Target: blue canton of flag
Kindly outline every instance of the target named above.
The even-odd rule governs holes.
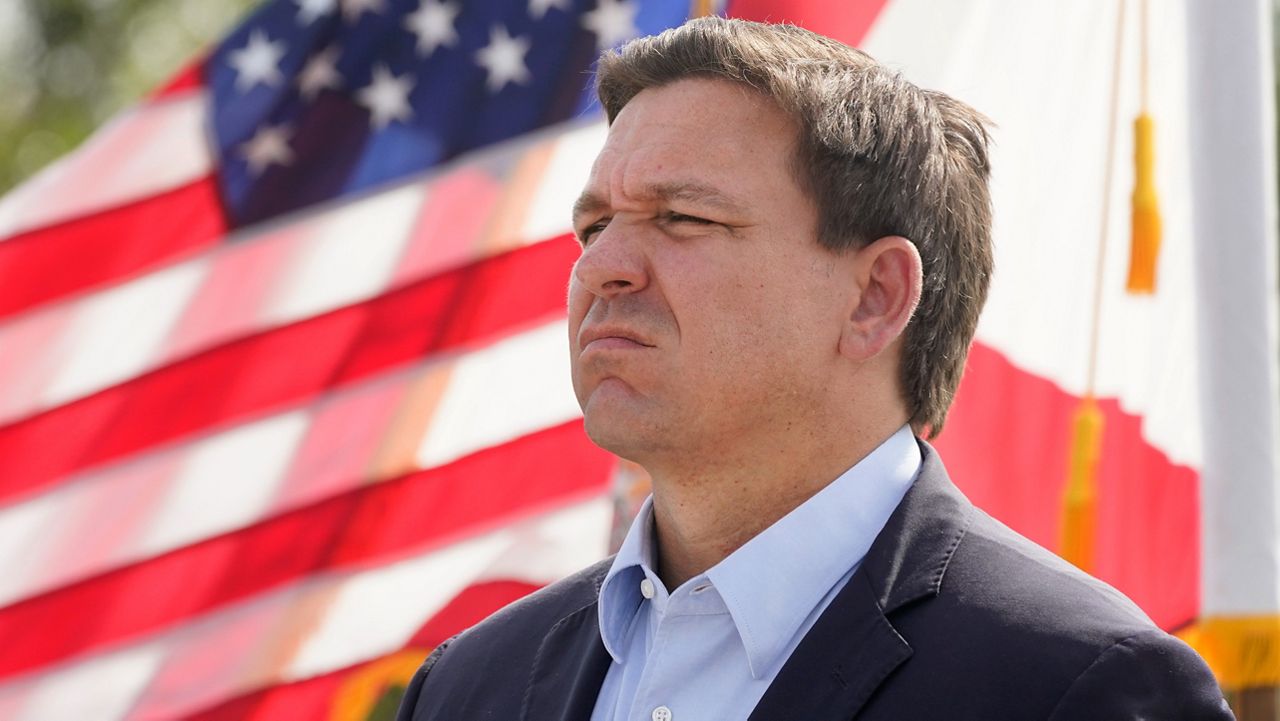
[[[219,185],[230,223],[239,226],[406,176],[471,150],[591,111],[591,66],[600,52],[639,35],[655,33],[686,19],[688,0],[496,0],[463,4],[460,0],[273,0],[262,7],[217,47],[204,69],[213,100],[212,129],[219,158]]]

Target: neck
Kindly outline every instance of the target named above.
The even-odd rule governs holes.
[[[756,444],[749,449],[741,448],[718,459],[702,456],[697,464],[684,463],[678,468],[649,468],[653,483],[658,575],[671,590],[712,567],[827,486],[899,429],[904,420],[894,419],[866,432],[809,443],[798,442],[776,443],[769,449]]]

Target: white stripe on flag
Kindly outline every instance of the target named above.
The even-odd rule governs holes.
[[[269,515],[274,504],[277,487],[307,429],[307,415],[301,411],[294,411],[233,428],[195,445],[183,459],[174,478],[163,485],[163,495],[150,514],[147,525],[138,528],[139,534],[130,555],[139,558],[155,555],[229,530],[246,526]],[[124,496],[114,496],[117,504]]]
[[[144,688],[160,668],[163,661],[163,648],[157,644],[143,644],[55,672],[46,683],[20,684],[8,691],[0,688],[0,708],[9,712],[3,717],[17,721],[71,721],[77,719],[100,719],[107,721],[126,718]]]
[[[607,126],[601,121],[564,134],[556,143],[546,170],[529,205],[530,210],[522,227],[522,237],[553,237],[571,229],[572,206],[585,185],[596,156],[603,145],[607,134]]]
[[[212,161],[205,136],[204,126],[208,100],[204,92],[194,91],[190,94],[173,96],[149,102],[126,111],[97,132],[81,147],[0,199],[0,239],[25,231],[139,200],[201,178],[212,172]]]
[[[412,183],[330,211],[321,219],[312,219],[305,245],[299,246],[297,256],[287,264],[284,275],[273,286],[273,291],[259,317],[259,322],[269,325],[281,325],[375,297],[385,291],[398,261],[407,246],[412,225],[424,198],[424,183]]]
[[[418,467],[438,466],[492,444],[495,438],[515,438],[545,427],[554,426],[581,416],[569,377],[567,326],[563,320],[502,340],[485,353],[477,353],[455,366],[437,410],[417,452]]]
[[[126,380],[148,368],[199,287],[209,267],[206,262],[198,260],[172,266],[96,295],[82,304],[62,335],[60,346],[48,350],[57,357],[57,370],[39,401],[40,407],[52,407]]]

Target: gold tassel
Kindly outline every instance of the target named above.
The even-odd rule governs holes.
[[[1131,252],[1127,286],[1128,292],[1136,294],[1152,294],[1156,288],[1156,270],[1161,240],[1161,224],[1154,175],[1154,124],[1150,115],[1144,112],[1135,119],[1135,184],[1132,196],[1132,227]]]
[[[1093,397],[1085,396],[1077,410],[1073,422],[1069,475],[1063,498],[1061,545],[1060,555],[1084,571],[1090,572],[1094,557],[1094,546],[1097,518],[1097,495],[1096,472],[1101,450],[1103,417]]]

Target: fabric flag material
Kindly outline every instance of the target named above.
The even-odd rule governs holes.
[[[269,2],[169,85],[101,130],[85,146],[0,201],[0,703],[1,718],[380,719],[429,648],[509,601],[604,556],[613,514],[609,493],[617,460],[587,442],[567,379],[563,288],[577,248],[568,235],[568,210],[606,133],[585,91],[598,50],[682,21],[690,4],[665,0],[529,0],[465,4],[444,0],[297,0]],[[1206,613],[1276,617],[1275,357],[1274,192],[1212,200],[1232,170],[1214,165],[1223,128],[1194,123],[1188,108],[1211,85],[1192,68],[1210,54],[1204,7],[1196,2],[1152,4],[1152,91],[1164,231],[1156,295],[1125,294],[1129,215],[1118,212],[1098,278],[1097,238],[1113,3],[933,3],[922,0],[735,0],[727,12],[755,19],[790,20],[864,48],[918,82],[962,97],[995,120],[996,279],[956,404],[939,445],[952,475],[973,500],[1034,540],[1057,550],[1072,415],[1084,391],[1088,304],[1095,282],[1105,288],[1096,400],[1103,418],[1093,570],[1131,596],[1166,630],[1187,630]],[[1258,269],[1246,309],[1230,306],[1232,283],[1201,256],[1225,241],[1212,231],[1227,206],[1242,225],[1230,233],[1231,269]],[[1114,188],[1127,194],[1133,169],[1121,136]],[[1263,178],[1273,153],[1243,147]],[[1232,514],[1248,514],[1248,527],[1227,532]]]
[[[564,288],[578,246],[569,236],[569,210],[605,132],[590,96],[590,66],[603,48],[684,21],[684,0],[543,0],[463,4],[445,0],[269,1],[172,83],[107,125],[79,150],[0,201],[0,583],[0,717],[7,719],[365,719],[395,709],[400,689],[429,648],[506,603],[604,556],[614,517],[609,491],[617,460],[587,442],[568,380]]]

